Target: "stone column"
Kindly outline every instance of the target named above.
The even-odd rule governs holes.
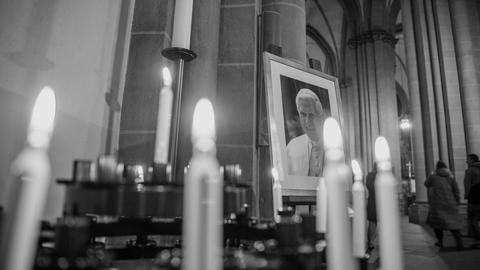
[[[453,26],[453,35],[455,43],[455,50],[457,57],[457,64],[459,71],[464,116],[465,132],[467,148],[467,152],[480,154],[480,90],[480,75],[478,72],[480,69],[480,52],[478,49],[480,42],[480,25],[478,7],[477,1],[467,0],[449,0],[449,6],[451,11]]]
[[[252,186],[252,191],[249,195],[249,206],[250,214],[258,217],[259,209],[258,185],[256,169],[255,142],[256,120],[256,99],[257,91],[256,87],[257,73],[256,64],[257,48],[258,6],[255,0],[228,0],[222,2],[220,13],[220,25],[217,90],[217,109],[219,113],[217,122],[218,126],[217,130],[218,134],[217,143],[218,158],[221,163],[235,163],[240,164],[242,171],[241,183]]]
[[[446,162],[455,175],[460,188],[463,188],[462,182],[465,163],[464,113],[462,111],[462,103],[460,98],[459,75],[456,64],[457,60],[454,50],[456,43],[453,42],[453,32],[451,15],[448,5],[448,0],[430,1],[415,1],[407,0],[402,2],[402,9],[408,68],[409,84],[412,108],[415,157],[416,191],[416,203],[409,213],[415,216],[414,221],[421,223],[425,221],[427,209],[427,191],[423,184],[429,174],[434,169],[435,161],[440,160]]]
[[[398,119],[396,107],[396,95],[394,67],[394,45],[396,41],[392,34],[385,30],[375,29],[377,30],[368,30],[349,40],[348,44],[351,49],[355,50],[357,70],[356,82],[356,86],[358,90],[358,98],[361,105],[359,109],[360,119],[363,122],[360,127],[360,135],[357,141],[361,146],[361,150],[363,162],[370,165],[374,158],[373,153],[375,140],[379,135],[385,136],[388,141],[392,157],[392,161],[397,178],[400,179],[400,156],[394,153],[400,153],[399,148],[399,138]]]
[[[460,89],[459,70],[455,64],[456,58],[455,52],[454,31],[452,21],[451,14],[447,0],[435,1],[433,7],[437,29],[438,37],[437,36],[440,60],[441,76],[443,91],[443,97],[445,104],[445,114],[446,122],[448,155],[449,167],[456,177],[457,182],[462,195],[463,193],[463,182],[464,172],[466,168],[465,155],[467,151],[465,136],[465,126],[464,121],[460,121],[463,117],[464,113],[462,110],[462,102]]]
[[[412,8],[410,0],[404,0],[402,3],[402,14],[403,30],[404,34],[407,65],[410,102],[411,113],[412,117],[412,135],[413,144],[412,146],[414,158],[414,168],[416,179],[416,200],[422,202],[426,202],[426,190],[423,184],[426,170],[425,157],[423,138],[423,121],[420,100],[420,82],[416,48],[416,37],[414,33],[414,28],[412,12],[411,13]]]
[[[306,65],[306,30],[305,1],[299,0],[262,0],[262,50],[299,62]],[[256,145],[257,151],[256,155],[258,180],[257,185],[259,197],[259,213],[260,217],[269,219],[273,217],[272,193],[271,160],[271,150],[269,143],[268,125],[265,92],[263,85],[263,73],[259,72],[259,77],[262,82],[258,83],[259,91],[257,94],[257,138]],[[263,65],[260,65],[259,69],[263,70]]]
[[[214,107],[215,113],[215,121],[217,122],[221,114],[217,112],[216,96],[217,94],[217,72],[220,22],[220,0],[205,0],[201,1],[194,1],[192,20],[191,39],[190,49],[197,54],[197,58],[190,62],[185,63],[180,121],[180,129],[178,142],[176,175],[177,179],[173,180],[178,183],[183,182],[184,168],[188,163],[191,157],[192,151],[191,136],[192,118],[195,105],[199,99],[204,97],[210,99]],[[219,130],[217,129],[217,135]]]
[[[346,50],[345,61],[345,72],[349,77],[343,79],[345,82],[340,81],[340,87],[345,86],[344,96],[342,96],[342,103],[344,110],[343,112],[345,124],[348,128],[348,133],[349,137],[348,140],[351,158],[355,158],[361,162],[362,170],[367,173],[372,167],[372,159],[367,157],[368,151],[363,150],[366,144],[363,143],[363,138],[361,130],[364,112],[361,111],[365,109],[365,103],[360,102],[361,94],[358,85],[360,85],[359,79],[360,67],[357,68],[356,61],[356,50]],[[351,82],[357,82],[354,84]]]
[[[264,44],[274,44],[280,46],[282,49],[282,56],[286,58],[292,59],[302,63],[302,64],[306,64],[306,33],[305,0],[263,0],[262,5],[262,12],[265,16],[264,37],[268,39],[264,41]]]

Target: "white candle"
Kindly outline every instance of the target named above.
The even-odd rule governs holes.
[[[206,99],[201,99],[196,105],[193,118],[192,132],[193,154],[185,180],[183,230],[183,236],[184,258],[182,266],[183,270],[204,269],[208,269],[217,270],[222,269],[223,233],[223,184],[220,174],[219,165],[216,158],[215,133],[214,115],[211,103]]]
[[[375,142],[375,155],[377,166],[377,174],[375,184],[378,221],[380,257],[381,258],[380,265],[380,269],[397,270],[403,269],[403,256],[400,229],[400,221],[398,204],[397,183],[391,171],[392,167],[390,160],[390,153],[387,141],[384,137],[378,137]]]
[[[276,223],[280,222],[280,215],[278,214],[278,210],[283,207],[282,190],[282,188],[279,179],[278,173],[276,169],[273,167],[271,171],[274,182],[273,185],[273,203],[274,219]]]
[[[165,164],[168,163],[168,156],[170,133],[171,122],[172,114],[173,94],[171,85],[172,81],[171,76],[169,71],[166,67],[162,69],[163,79],[163,87],[160,92],[159,97],[158,111],[157,120],[156,135],[154,157],[154,163],[161,163]]]
[[[174,22],[173,26],[172,43],[172,47],[178,47],[188,49],[190,48],[191,27],[192,23],[193,0],[176,0],[175,3]]]
[[[318,184],[316,190],[316,231],[319,233],[326,233],[327,231],[327,190],[324,177],[320,177],[318,180]]]
[[[352,195],[354,215],[353,218],[353,255],[358,258],[364,258],[366,251],[366,213],[365,192],[365,188],[363,184],[363,176],[361,168],[356,160],[352,160],[351,165],[354,176],[354,183],[352,187]]]
[[[28,270],[32,269],[37,245],[40,228],[40,223],[42,216],[46,199],[50,178],[51,169],[47,153],[52,133],[56,107],[54,91],[49,87],[44,87],[38,97],[35,103],[28,131],[27,141],[25,147],[12,164],[11,173],[14,178],[15,192],[6,208],[7,226],[7,233],[3,238],[6,242],[1,245],[5,247],[4,260],[0,268],[5,269]]]
[[[342,136],[339,125],[334,118],[327,118],[324,124],[323,130],[324,138],[326,167],[324,173],[325,180],[328,194],[327,199],[327,220],[328,224],[327,245],[327,268],[330,270],[350,270],[356,268],[353,259],[352,253],[351,232],[350,223],[347,214],[347,194],[345,189],[350,173],[349,167],[344,162],[344,158]]]

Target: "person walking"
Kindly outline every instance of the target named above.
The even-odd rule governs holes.
[[[462,227],[462,220],[458,210],[458,206],[460,199],[458,186],[453,175],[449,170],[444,162],[438,161],[436,164],[436,169],[427,179],[424,184],[428,189],[429,213],[428,211],[427,222],[433,229],[438,242],[434,243],[441,248],[443,247],[443,230],[450,230],[456,240],[456,246],[459,250],[463,248],[463,242],[460,236],[460,230]]]

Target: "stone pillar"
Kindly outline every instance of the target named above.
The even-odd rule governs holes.
[[[423,183],[428,175],[434,168],[434,164],[438,159],[446,162],[457,177],[457,181],[463,177],[465,150],[465,140],[462,134],[464,131],[462,107],[460,96],[458,71],[455,64],[456,58],[453,49],[454,48],[452,23],[447,0],[433,1],[404,1],[403,9],[405,38],[411,48],[407,48],[410,88],[414,120],[418,119],[424,123],[421,130],[417,126],[414,121],[414,147],[417,151],[422,142],[425,150],[422,155],[415,154],[415,169],[417,184],[417,201],[427,202],[426,193]],[[424,160],[425,167],[421,166]]]
[[[359,81],[360,67],[357,67],[356,62],[356,50],[346,50],[345,54],[345,73],[352,77],[344,78],[345,83],[340,82],[340,87],[345,86],[344,96],[342,96],[342,103],[344,110],[343,112],[345,124],[348,128],[348,133],[349,137],[348,140],[350,152],[350,157],[360,161],[363,171],[366,172],[370,171],[372,167],[372,158],[367,158],[367,154],[370,151],[364,151],[365,144],[364,144],[361,130],[363,118],[362,117],[365,113],[360,112],[366,108],[365,104],[360,102],[361,95],[359,86]],[[354,85],[353,82],[357,82]]]
[[[183,183],[184,168],[188,163],[191,157],[192,152],[191,135],[192,120],[194,108],[198,100],[204,97],[210,99],[214,107],[215,113],[215,121],[218,122],[218,118],[222,116],[217,110],[216,98],[217,92],[217,72],[220,22],[220,0],[205,0],[201,1],[194,1],[192,20],[191,39],[190,49],[197,54],[197,58],[190,62],[185,63],[180,121],[180,129],[178,142],[176,175],[178,176],[174,181],[178,183]],[[217,135],[219,130],[217,127]]]
[[[301,0],[263,0],[262,5],[262,12],[265,16],[264,37],[268,39],[264,41],[264,44],[278,44],[282,49],[282,56],[286,58],[292,59],[306,65],[306,32],[305,1]]]
[[[447,131],[448,155],[449,166],[456,177],[457,182],[462,195],[463,193],[463,179],[466,166],[465,157],[467,152],[465,134],[465,126],[464,121],[458,120],[463,118],[462,103],[460,88],[459,71],[456,64],[452,64],[456,61],[455,51],[454,32],[450,9],[447,0],[435,1],[433,7],[437,29],[438,37],[437,36],[440,60],[441,76],[443,91],[443,99],[445,103],[445,113],[446,123],[445,127]]]
[[[416,203],[409,213],[414,216],[414,221],[421,223],[425,221],[427,210],[427,191],[423,184],[429,174],[434,169],[435,161],[440,160],[446,162],[455,175],[460,188],[463,189],[462,180],[465,167],[465,138],[464,115],[460,98],[459,75],[456,64],[457,59],[454,50],[456,44],[453,39],[453,24],[448,5],[448,0],[430,1],[418,1],[404,0],[402,4],[402,9],[407,58],[408,71],[413,123],[416,187]]]
[[[375,139],[380,135],[387,138],[392,156],[392,161],[397,179],[401,179],[400,168],[400,155],[395,153],[400,153],[399,148],[399,133],[396,100],[396,95],[394,65],[395,60],[394,49],[395,39],[391,33],[385,30],[375,29],[377,30],[368,30],[349,40],[348,44],[351,49],[355,51],[356,64],[358,70],[355,85],[358,91],[359,109],[359,117],[362,122],[360,126],[360,136],[358,136],[357,143],[361,145],[362,161],[366,163],[369,169],[374,158],[373,153]]]
[[[455,50],[457,57],[457,65],[459,70],[460,80],[461,94],[463,105],[465,132],[467,147],[467,152],[480,154],[480,90],[480,75],[478,72],[480,69],[480,52],[478,49],[480,42],[480,26],[478,6],[477,1],[467,0],[449,0],[449,6],[452,14],[453,30],[453,35],[455,43]]]
[[[306,30],[305,1],[299,0],[262,0],[262,51],[266,51],[301,63],[306,65]],[[272,183],[271,170],[272,165],[270,156],[271,149],[269,145],[268,122],[266,105],[265,90],[263,84],[263,75],[261,71],[259,77],[262,81],[258,85],[259,91],[257,95],[258,100],[257,105],[257,139],[256,143],[257,151],[256,155],[258,180],[257,185],[259,197],[259,214],[261,218],[271,219],[273,215]],[[263,70],[263,65],[260,65],[259,69]]]
[[[217,122],[218,126],[217,149],[219,161],[223,163],[239,163],[242,169],[241,183],[253,186],[249,204],[250,214],[258,217],[259,209],[259,201],[258,184],[256,172],[255,146],[256,116],[256,87],[257,71],[256,67],[257,31],[258,23],[257,16],[258,12],[255,0],[230,0],[222,2],[220,13],[220,25],[217,90],[217,107],[218,115]]]
[[[425,156],[423,140],[423,123],[420,99],[420,81],[418,73],[418,66],[416,48],[416,42],[414,32],[413,19],[411,10],[412,8],[410,0],[404,0],[402,3],[402,13],[403,31],[405,42],[406,57],[408,76],[408,81],[412,122],[412,135],[413,144],[412,146],[414,158],[414,168],[416,179],[416,201],[426,202],[426,191],[423,184],[425,173]]]

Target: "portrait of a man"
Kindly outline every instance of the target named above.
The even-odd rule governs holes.
[[[329,116],[341,120],[339,90],[337,78],[306,67],[301,64],[264,52],[266,94],[268,109],[268,132],[270,137],[272,160],[272,167],[277,169],[282,188],[282,195],[301,196],[312,196],[318,183],[318,178],[323,175],[325,152],[323,138],[323,124]]]
[[[295,103],[301,128],[303,134],[293,138],[289,141],[286,148],[287,156],[288,173],[293,175],[306,176],[312,176],[317,177],[322,175],[324,159],[323,134],[322,135],[323,124],[328,115],[319,98],[313,91],[307,88],[302,88],[297,92],[295,99]]]

